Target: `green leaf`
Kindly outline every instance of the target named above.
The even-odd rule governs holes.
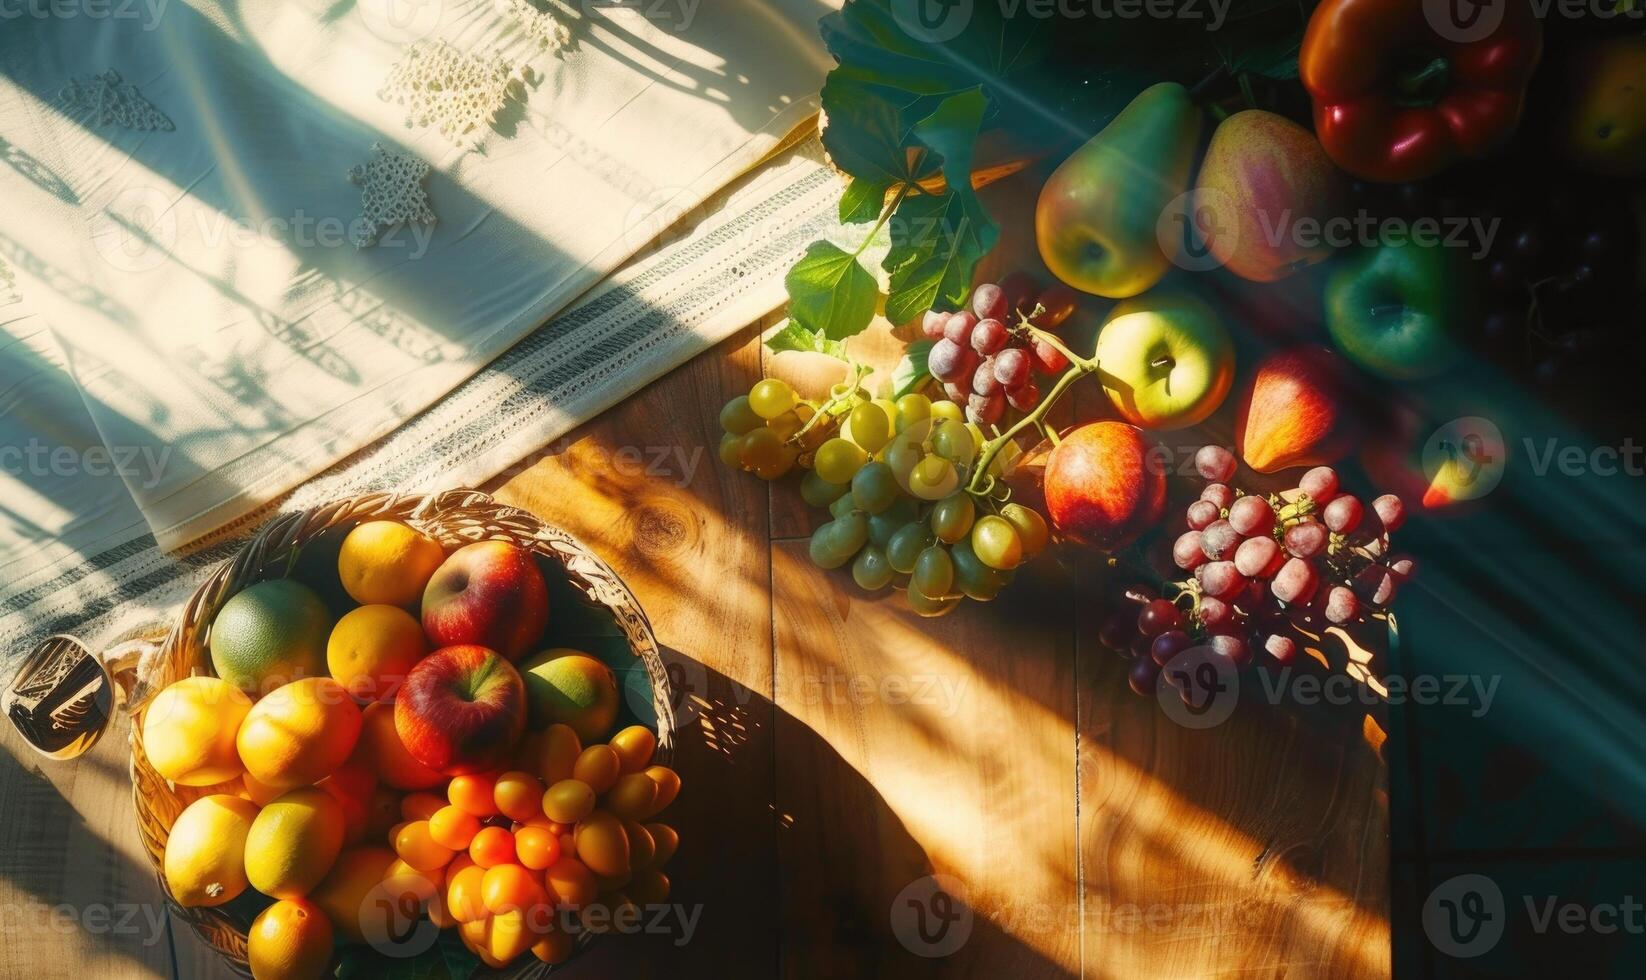
[[[786,351],[799,351],[823,353],[841,360],[847,360],[843,341],[833,340],[821,333],[812,331],[796,322],[791,318],[765,341],[767,348],[775,353]]]
[[[891,185],[862,178],[855,178],[850,183],[843,194],[839,207],[839,218],[842,223],[857,224],[872,222],[878,218],[884,206],[886,195]]]
[[[917,389],[931,377],[927,367],[927,359],[934,342],[929,339],[921,339],[910,344],[891,375],[891,399],[895,400]]]
[[[839,340],[855,335],[867,327],[874,315],[879,290],[873,275],[852,255],[830,242],[818,240],[809,247],[806,254],[788,273],[785,284],[790,300],[790,317],[811,331]]]
[[[925,196],[906,200],[893,219],[892,246],[883,264],[891,275],[890,295],[886,304],[886,316],[894,325],[908,322],[929,309],[958,309],[969,293],[972,272],[977,262],[997,243],[999,233],[970,190],[952,191],[940,197]]]

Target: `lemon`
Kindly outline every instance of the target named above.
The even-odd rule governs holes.
[[[427,582],[444,559],[444,552],[439,543],[403,524],[391,521],[371,521],[357,526],[344,539],[338,558],[338,571],[344,588],[358,603],[406,606],[419,602]]]
[[[585,745],[602,740],[615,723],[619,707],[618,693],[612,672],[603,662],[585,653],[567,648],[553,648],[534,655],[521,664],[521,674],[526,686],[529,718],[533,729],[560,722],[572,728]]]
[[[209,635],[209,648],[215,673],[255,697],[302,677],[323,676],[326,671],[325,651],[332,615],[314,590],[294,581],[284,579],[255,583],[230,598],[214,618]]]
[[[252,706],[250,699],[233,685],[217,677],[189,677],[167,686],[151,701],[144,714],[143,729],[144,750],[152,766],[163,777],[175,783],[190,786],[209,786],[235,778],[244,770],[235,745],[238,729]]]
[[[340,853],[345,829],[344,815],[338,802],[322,789],[306,788],[286,793],[263,808],[257,815],[245,840],[245,869],[247,880],[259,891],[274,898],[291,899],[304,897],[326,877]]]
[[[429,650],[421,624],[404,609],[392,605],[374,604],[356,608],[341,617],[333,628],[327,643],[327,663],[330,674],[356,698],[369,701],[392,701],[408,673]]]
[[[170,830],[163,857],[163,873],[168,887],[180,905],[188,908],[221,905],[239,896],[248,885],[244,859],[244,852],[249,832],[259,814],[257,804],[226,793],[202,797],[184,809]]]
[[[361,846],[344,849],[325,878],[307,897],[328,916],[337,933],[349,941],[358,943],[367,941],[361,930],[362,913],[367,912],[368,899],[397,859],[393,851],[381,846]]]
[[[299,899],[278,901],[259,913],[248,932],[247,955],[254,980],[317,980],[325,975],[333,953],[333,927],[326,914],[311,902]]]
[[[346,761],[357,743],[362,725],[361,712],[347,692],[330,677],[302,679],[277,689],[252,706],[239,728],[236,743],[240,759],[255,781],[273,789],[289,789],[313,784],[331,774]]]

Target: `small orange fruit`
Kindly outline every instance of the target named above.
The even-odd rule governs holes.
[[[518,864],[508,863],[494,866],[486,870],[482,885],[482,897],[487,908],[493,915],[516,910],[527,910],[536,905],[546,903],[547,897],[542,885],[530,871]]]
[[[556,862],[560,858],[561,847],[558,835],[548,828],[528,825],[518,828],[515,832],[515,847],[518,859],[526,868],[539,871],[545,870]]]
[[[446,805],[429,817],[429,827],[430,835],[436,843],[456,851],[466,850],[481,827],[479,818],[454,805]]]
[[[450,803],[477,817],[495,816],[500,813],[495,800],[495,790],[496,774],[482,773],[455,776],[448,787],[448,798]]]
[[[470,845],[469,854],[476,864],[484,868],[488,868],[513,862],[516,857],[514,842],[514,835],[504,828],[492,826],[482,828],[474,837]]]
[[[494,803],[498,811],[516,822],[523,822],[540,814],[544,787],[538,778],[526,772],[510,771],[498,777],[494,786]]]

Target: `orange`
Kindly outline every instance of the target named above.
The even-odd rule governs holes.
[[[256,980],[318,980],[325,975],[333,953],[334,931],[328,916],[312,902],[299,899],[278,901],[259,913],[248,932],[247,953],[250,968]]]
[[[404,746],[395,728],[393,703],[373,703],[366,706],[362,714],[362,727],[357,750],[358,758],[370,768],[384,784],[403,790],[422,790],[442,785],[448,777],[420,763]]]
[[[155,770],[169,781],[188,786],[209,786],[235,778],[244,768],[235,746],[237,731],[252,708],[252,701],[234,685],[215,677],[198,676],[182,679],[164,688],[145,709],[143,720],[144,751]]]
[[[650,863],[651,867],[660,868],[670,860],[677,849],[679,841],[678,833],[670,826],[660,823],[648,823],[643,826],[654,841],[654,854]]]
[[[398,791],[384,786],[378,786],[373,792],[368,804],[366,829],[363,835],[363,839],[375,842],[387,840],[388,830],[403,819],[400,808],[402,797]]]
[[[326,660],[330,675],[359,700],[392,701],[410,671],[428,652],[428,645],[420,623],[404,609],[392,605],[374,604],[357,607],[341,617],[332,628],[326,647]]]
[[[548,785],[571,778],[573,768],[582,751],[582,744],[576,732],[566,724],[552,724],[538,738],[538,749],[536,773]]]
[[[327,914],[338,935],[350,942],[366,942],[360,922],[376,887],[384,878],[387,871],[397,860],[393,852],[381,846],[362,846],[343,849],[324,880],[306,897]]]
[[[245,850],[245,869],[249,883],[259,891],[274,898],[291,899],[304,897],[327,876],[340,852],[344,834],[344,817],[338,803],[324,791],[311,787],[291,791],[276,799],[258,813],[246,837]]]
[[[169,833],[163,857],[163,875],[173,896],[183,907],[203,907],[220,905],[238,897],[248,886],[244,857],[247,838],[258,814],[258,807],[252,802],[224,794],[203,797],[190,804],[176,819]]]
[[[345,845],[357,844],[365,837],[377,784],[376,776],[361,763],[353,761],[346,763],[316,785],[336,799],[342,809],[345,821]]]
[[[357,526],[344,539],[338,558],[338,572],[345,590],[359,603],[409,606],[419,602],[427,582],[446,557],[439,543],[403,524],[392,521],[371,521]]]
[[[361,712],[344,689],[331,678],[305,678],[277,688],[251,707],[239,729],[236,742],[240,758],[257,781],[272,788],[289,789],[313,784],[331,774],[351,756],[362,727]]]

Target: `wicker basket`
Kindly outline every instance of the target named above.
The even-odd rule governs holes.
[[[423,496],[376,494],[347,498],[314,509],[282,515],[261,529],[234,557],[218,566],[187,601],[162,643],[145,659],[133,697],[131,774],[140,836],[158,875],[169,830],[187,804],[222,788],[172,786],[150,766],[142,747],[142,717],[148,700],[164,686],[191,674],[212,672],[205,644],[208,627],[223,604],[246,585],[285,575],[297,549],[329,530],[373,519],[399,519],[450,547],[488,539],[506,540],[560,562],[572,584],[593,602],[609,609],[650,679],[658,727],[657,760],[664,765],[672,760],[674,725],[667,677],[650,623],[632,592],[609,566],[568,533],[478,491],[458,490]],[[246,923],[222,908],[183,908],[165,892],[171,913],[186,922],[238,972],[247,973]],[[487,974],[520,979],[545,975],[551,968],[527,956],[522,966]],[[594,937],[580,934],[580,951]]]

